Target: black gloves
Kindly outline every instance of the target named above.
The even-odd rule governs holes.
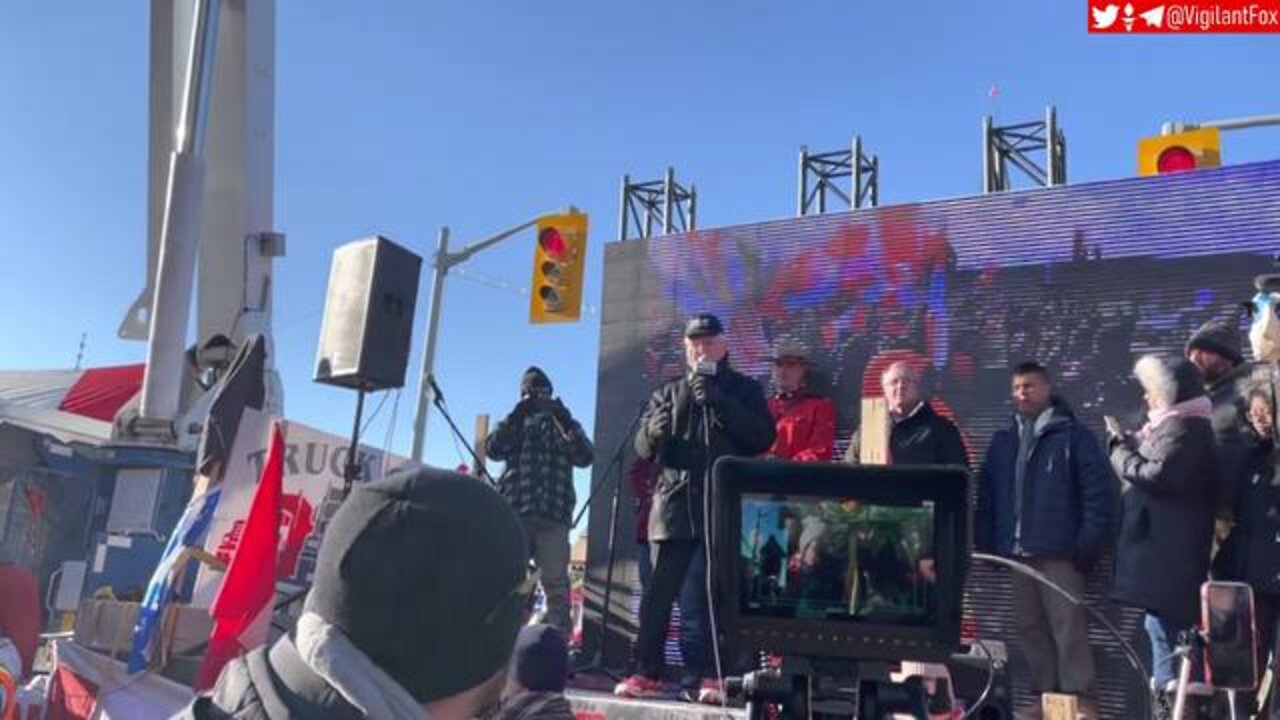
[[[645,431],[649,438],[655,441],[661,441],[670,435],[672,422],[670,405],[662,404],[657,407],[650,415],[647,420]]]
[[[721,397],[718,386],[716,385],[714,377],[695,373],[689,381],[691,392],[694,399],[699,405],[709,406],[718,404]]]
[[[571,413],[558,396],[549,402],[549,410],[556,419],[566,430],[573,421]]]

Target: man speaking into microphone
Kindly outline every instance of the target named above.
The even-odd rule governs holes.
[[[688,373],[654,391],[641,418],[635,442],[636,453],[661,468],[652,500],[648,532],[653,567],[650,582],[641,604],[636,653],[638,672],[615,687],[615,694],[630,697],[660,697],[667,694],[662,682],[665,668],[663,647],[673,603],[691,568],[705,575],[706,540],[704,509],[709,469],[722,455],[753,456],[767,452],[775,439],[775,428],[760,384],[730,368],[728,346],[720,320],[713,314],[698,314],[687,322],[684,333],[684,348]],[[707,641],[685,656],[685,690],[700,702],[718,703],[723,696]],[[707,629],[705,594],[698,612],[682,607],[682,615]],[[688,684],[691,677],[701,680],[692,687]]]

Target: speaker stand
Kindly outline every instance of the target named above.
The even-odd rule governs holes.
[[[359,479],[361,472],[358,454],[359,450],[359,442],[364,402],[366,391],[364,387],[360,385],[357,389],[357,400],[351,441],[343,471],[344,486],[343,484],[343,500],[349,495],[355,481]]]

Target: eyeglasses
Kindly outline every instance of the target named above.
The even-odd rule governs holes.
[[[521,581],[510,591],[499,600],[485,617],[484,624],[488,625],[493,623],[502,612],[510,608],[513,604],[528,609],[532,601],[534,592],[540,581],[540,570],[536,567],[526,573],[525,578]]]

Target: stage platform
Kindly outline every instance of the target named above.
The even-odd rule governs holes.
[[[670,700],[638,700],[619,698],[605,692],[576,689],[569,689],[566,694],[571,703],[577,720],[721,720],[727,718],[745,718],[746,714],[742,709],[730,708],[726,712],[724,708]]]

